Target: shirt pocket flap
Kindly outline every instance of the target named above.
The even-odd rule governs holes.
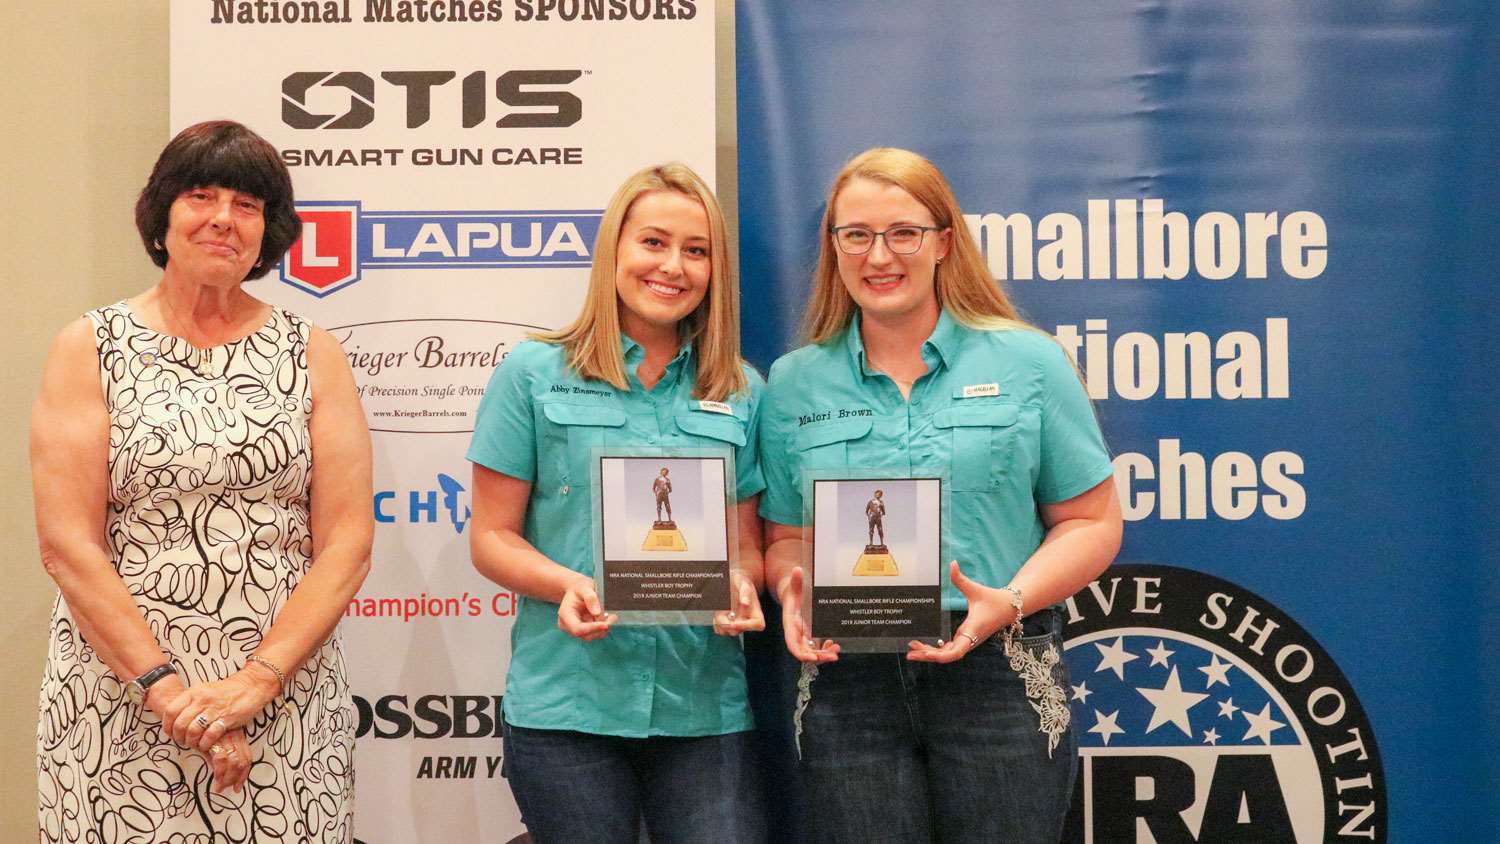
[[[747,440],[744,423],[731,416],[691,413],[676,416],[677,426],[687,433],[727,442],[737,446],[744,446]]]
[[[837,442],[854,440],[865,436],[871,430],[872,422],[866,418],[815,425],[798,431],[796,438],[796,449],[803,451]]]
[[[1017,405],[986,405],[949,407],[933,415],[933,425],[941,429],[971,427],[1005,427],[1015,424],[1020,413]]]
[[[570,426],[618,427],[625,424],[626,416],[624,410],[614,406],[574,404],[552,402],[543,405],[543,412],[547,419],[556,424]]]

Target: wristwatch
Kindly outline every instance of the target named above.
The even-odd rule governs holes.
[[[169,675],[177,673],[176,669],[171,663],[164,663],[148,671],[126,684],[126,691],[131,700],[137,704],[143,705],[146,697],[147,692],[152,685]]]

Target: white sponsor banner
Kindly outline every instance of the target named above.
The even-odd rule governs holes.
[[[530,331],[567,323],[580,307],[600,211],[624,176],[648,164],[679,159],[713,181],[715,140],[713,4],[697,0],[335,0],[331,2],[228,2],[173,0],[171,23],[171,131],[202,120],[228,118],[245,123],[279,148],[293,175],[305,234],[280,267],[246,289],[330,329],[349,355],[374,435],[376,540],[371,575],[342,623],[361,729],[357,747],[356,838],[367,843],[512,839],[524,831],[500,772],[499,711],[515,597],[472,571],[468,551],[470,469],[464,456],[480,396],[494,365]]]

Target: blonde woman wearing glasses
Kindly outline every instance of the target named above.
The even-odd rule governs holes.
[[[929,160],[909,151],[878,147],[855,157],[837,174],[827,199],[821,246],[805,327],[810,344],[783,357],[771,369],[761,426],[767,578],[781,604],[788,651],[802,663],[796,723],[814,841],[1056,841],[1069,804],[1077,742],[1068,722],[1058,603],[1098,575],[1118,552],[1122,520],[1111,480],[1111,463],[1086,395],[1065,352],[1052,339],[1023,322],[987,270],[945,178]],[[944,553],[952,558],[942,604],[953,613],[953,638],[937,647],[913,641],[905,654],[841,654],[837,642],[812,642],[802,611],[803,476],[812,469],[840,467],[901,471],[936,464],[946,469],[951,511],[944,516]],[[829,406],[870,410],[844,419],[819,414]]]

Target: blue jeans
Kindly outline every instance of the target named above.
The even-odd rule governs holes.
[[[700,737],[625,738],[569,731],[528,729],[505,723],[502,773],[508,780],[526,826],[536,844],[636,844],[642,817],[653,844],[712,842],[756,844],[765,841],[765,818],[750,732]]]
[[[963,659],[948,665],[908,662],[903,654],[846,654],[813,672],[804,667],[799,709],[801,763],[808,794],[811,841],[819,842],[1016,842],[1057,842],[1069,804],[1077,762],[1077,737],[1070,725],[1049,756],[1047,735],[1039,731],[1039,716],[1026,697],[1021,677],[1009,664],[998,635],[974,648]],[[1053,643],[1061,653],[1061,616],[1049,608],[1027,619],[1022,643],[1035,654]],[[1051,675],[1066,691],[1068,679],[1065,663],[1059,661]]]

